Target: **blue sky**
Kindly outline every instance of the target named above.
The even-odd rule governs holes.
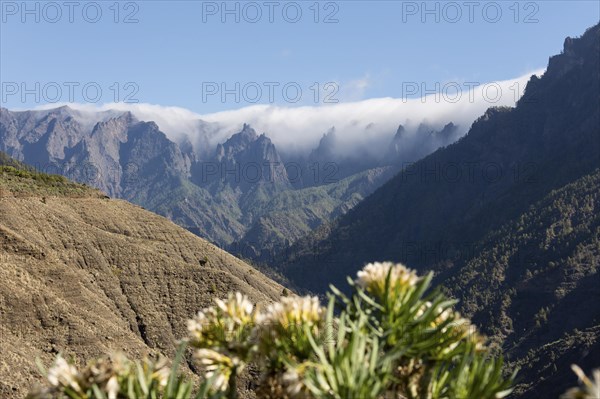
[[[69,8],[59,1],[50,6],[43,2],[28,2],[29,15],[23,8],[23,2],[1,1],[0,56],[1,105],[10,108],[30,108],[51,101],[68,102],[70,84],[76,102],[94,102],[97,86],[103,91],[98,103],[135,100],[140,102],[188,108],[199,114],[239,108],[256,103],[296,106],[322,104],[326,95],[340,102],[382,97],[408,96],[406,82],[414,82],[421,88],[435,89],[435,84],[478,82],[509,79],[545,67],[549,56],[560,52],[565,36],[578,36],[599,20],[600,6],[598,1],[478,2],[461,2],[343,1],[255,2],[147,1],[128,2],[100,1],[96,3],[76,2],[70,23]],[[41,93],[37,100],[33,94],[21,97],[23,86],[36,91],[36,81]],[[221,98],[222,85],[239,94],[239,102],[232,93]],[[223,16],[224,7],[239,11]],[[298,87],[303,96],[295,102]],[[85,84],[89,91],[86,97],[82,91]],[[96,17],[99,8],[103,15]]]

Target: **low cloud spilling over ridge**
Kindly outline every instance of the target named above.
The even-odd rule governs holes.
[[[205,114],[199,114],[184,108],[149,104],[108,103],[100,106],[88,104],[66,104],[80,112],[81,118],[93,118],[98,111],[131,111],[139,120],[154,121],[172,140],[179,141],[186,136],[196,145],[208,142],[211,147],[223,142],[233,134],[239,131],[244,123],[248,123],[259,133],[266,133],[281,151],[292,154],[306,154],[316,147],[324,133],[334,126],[339,140],[337,151],[341,156],[367,151],[373,154],[383,152],[401,123],[410,132],[414,132],[420,123],[425,123],[434,128],[440,128],[449,122],[459,125],[461,134],[465,134],[472,122],[492,106],[514,106],[516,101],[522,94],[527,82],[532,74],[541,75],[545,70],[538,70],[514,79],[488,83],[472,88],[461,85],[461,96],[450,90],[445,94],[430,94],[421,98],[379,98],[328,105],[295,107],[274,105],[253,105],[234,110]],[[39,108],[44,109],[57,108],[57,103]]]

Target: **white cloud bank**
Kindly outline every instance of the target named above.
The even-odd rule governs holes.
[[[186,134],[194,144],[201,142],[199,135],[203,134],[198,119],[211,123],[211,132],[208,140],[211,146],[223,141],[241,129],[242,123],[248,123],[259,133],[266,133],[279,149],[289,153],[300,152],[305,153],[316,146],[325,131],[334,126],[341,146],[340,151],[363,151],[366,147],[378,152],[389,143],[400,123],[410,131],[415,129],[422,121],[439,128],[449,122],[459,125],[462,132],[466,133],[472,122],[492,106],[514,106],[516,101],[522,94],[528,80],[532,74],[540,75],[545,71],[541,69],[513,79],[482,84],[476,87],[454,83],[440,84],[441,93],[430,94],[421,98],[377,98],[353,102],[315,106],[292,107],[271,105],[255,105],[233,110],[207,114],[199,114],[183,108],[148,104],[109,103],[100,106],[88,104],[66,104],[84,113],[112,110],[132,112],[139,120],[155,121],[164,132],[176,141]],[[460,97],[456,91],[456,87],[460,88]],[[43,108],[56,108],[54,104]]]

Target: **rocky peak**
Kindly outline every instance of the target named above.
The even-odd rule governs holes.
[[[60,107],[52,109],[48,114],[48,115],[52,115],[57,116],[64,118],[70,117],[75,111],[67,105],[65,105]]]
[[[331,127],[320,139],[318,147],[312,150],[308,160],[313,161],[330,162],[334,161],[334,153],[336,145],[338,140],[335,127]]]
[[[444,146],[445,145],[450,143],[458,129],[458,126],[456,125],[452,122],[446,124],[440,131],[436,132],[436,138],[442,142]]]
[[[244,123],[242,129],[238,134],[242,136],[242,137],[246,137],[251,141],[255,140],[257,137],[257,135],[254,129],[248,124]]]
[[[402,150],[402,143],[406,138],[407,133],[405,127],[401,124],[400,124],[391,142],[387,153],[384,158],[384,163],[392,163],[396,162],[398,157]]]
[[[127,132],[127,141],[119,146],[120,163],[124,170],[124,179],[131,181],[126,189],[140,189],[143,185],[166,181],[171,177],[188,177],[190,172],[191,161],[188,155],[183,153],[178,144],[172,141],[161,131],[155,122],[137,122],[130,127]],[[134,179],[139,185],[131,184]]]
[[[250,145],[258,139],[258,135],[257,135],[255,130],[247,124],[244,124],[242,129],[239,133],[234,134],[227,140],[222,144],[219,143],[217,147],[217,157],[220,158],[223,156],[235,156],[235,154],[242,152],[248,149]]]
[[[227,182],[234,186],[239,187],[243,190],[249,189],[252,185],[262,182],[268,182],[287,185],[289,181],[282,160],[270,138],[264,132],[259,136],[249,124],[244,124],[241,131],[233,135],[222,144],[217,144],[214,160],[219,163],[220,175],[214,177]],[[250,169],[252,173],[252,178],[245,179],[246,175],[250,174]]]
[[[600,28],[600,23],[586,30],[583,36],[576,38],[567,37],[564,42],[563,47],[563,53],[550,57],[547,70],[546,75],[555,77],[559,77],[567,73],[576,66],[582,65],[589,54],[593,54],[598,58],[600,50],[599,46]]]
[[[394,137],[394,140],[399,140],[403,138],[406,134],[406,130],[404,126],[401,123],[398,128]]]
[[[126,141],[127,135],[127,130],[138,121],[130,112],[126,112],[118,116],[104,121],[99,122],[92,128],[91,137],[100,136],[105,139],[116,138],[122,142]]]
[[[401,162],[412,162],[442,146],[449,145],[457,136],[458,126],[451,122],[447,123],[442,129],[437,128],[425,122],[421,122],[416,129],[409,134],[404,126],[400,124],[390,143],[388,150],[383,159],[383,164],[395,164]]]

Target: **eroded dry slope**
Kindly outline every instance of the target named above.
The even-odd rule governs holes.
[[[82,360],[114,350],[120,350],[137,357],[152,353],[174,354],[175,341],[185,335],[185,321],[201,308],[230,291],[239,290],[256,302],[267,302],[279,296],[283,288],[265,277],[245,263],[163,218],[123,201],[107,199],[97,192],[87,191],[76,198],[63,196],[40,196],[40,183],[2,172],[0,179],[3,194],[0,198],[0,353],[0,397],[22,397],[28,387],[40,377],[34,362],[37,356],[47,365],[58,351]],[[12,190],[16,185],[34,188],[28,197],[22,189],[16,198]]]

